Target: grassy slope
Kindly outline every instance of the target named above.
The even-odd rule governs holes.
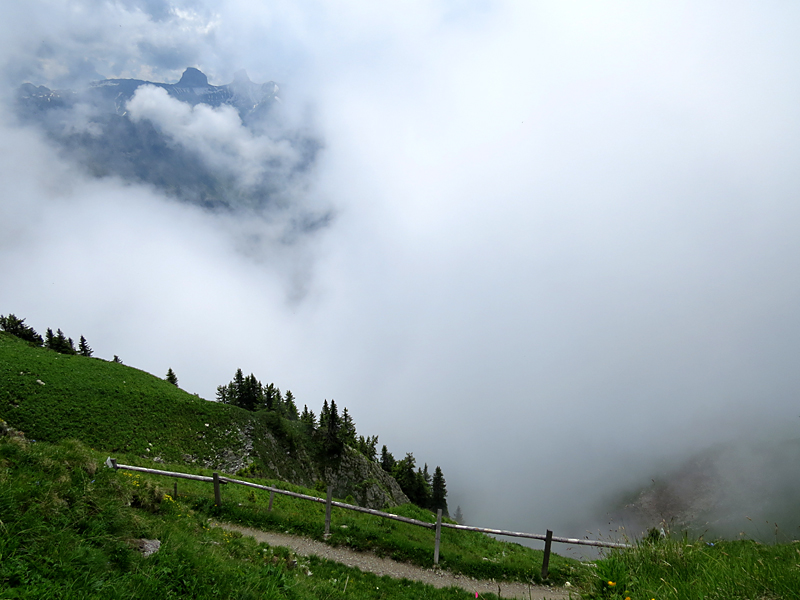
[[[332,563],[312,560],[289,572],[283,562],[264,559],[287,553],[205,527],[209,516],[320,537],[322,532],[322,506],[278,496],[272,513],[266,510],[267,496],[235,486],[223,487],[223,507],[213,507],[209,485],[181,480],[177,499],[162,497],[158,487],[171,491],[173,480],[132,476],[100,467],[104,455],[75,442],[27,445],[0,437],[0,598],[158,598],[183,597],[292,598],[472,598],[456,590],[439,591],[421,585],[376,578]],[[81,438],[95,448],[116,449],[121,462],[144,464],[148,441],[163,458],[179,460],[182,453],[209,456],[228,440],[221,433],[254,417],[250,413],[200,400],[144,372],[101,360],[57,355],[0,333],[0,417],[42,439]],[[574,562],[557,558],[551,563],[554,580],[579,583],[585,598],[677,599],[800,598],[800,544],[760,545],[750,541],[717,542],[678,539],[640,545],[630,551],[610,553],[590,576]],[[541,564],[541,553],[481,536],[444,530],[441,559],[452,570],[493,577],[530,578]],[[432,559],[432,535],[427,530],[334,509],[332,542],[370,550],[427,565]],[[165,545],[156,556],[143,560],[125,541],[137,537],[159,538]],[[396,512],[419,518],[433,518],[414,506],[404,506]],[[174,470],[209,472],[179,464]],[[342,579],[349,582],[345,595]]]
[[[235,447],[241,442],[232,432],[235,426],[242,427],[253,421],[253,416],[244,410],[203,400],[145,372],[124,365],[93,358],[62,355],[44,348],[37,348],[0,331],[0,417],[16,428],[26,432],[28,438],[54,441],[74,437],[93,447],[162,457],[166,461],[178,462],[185,453],[202,460],[213,459],[220,448]]]
[[[61,599],[152,599],[187,598],[286,599],[307,600],[326,598],[409,600],[425,597],[434,600],[465,600],[473,595],[454,589],[437,590],[426,585],[377,577],[327,561],[299,557],[297,568],[290,568],[293,557],[287,550],[256,544],[253,540],[208,527],[204,515],[160,492],[143,477],[103,467],[98,455],[74,440],[53,445],[0,437],[0,598]],[[130,544],[139,538],[158,539],[162,544],[159,552],[145,559]]]
[[[238,444],[236,435],[225,435],[236,426],[265,426],[258,420],[270,417],[199,399],[154,376],[123,365],[92,358],[61,355],[43,348],[35,348],[9,335],[0,332],[0,417],[32,438],[52,442],[71,438],[114,454],[123,463],[154,466],[142,456],[159,456],[168,463],[158,468],[209,474],[208,470],[180,465],[182,454],[191,454],[201,459],[212,458],[221,449]],[[441,563],[451,570],[485,578],[503,578],[527,581],[538,577],[542,552],[482,535],[444,530]],[[251,503],[249,492],[237,486],[227,486],[222,510],[211,506],[208,486],[180,481],[181,491],[196,510],[248,524],[284,531],[288,529],[321,538],[323,521],[320,505],[280,498],[273,513],[268,513],[262,497]],[[336,528],[331,543],[348,545],[428,566],[432,565],[433,537],[429,530],[347,512],[340,524],[348,525],[347,529]],[[555,556],[551,560],[551,580],[558,582],[571,577],[578,563]],[[399,508],[404,514],[432,522],[433,514],[410,505]],[[160,484],[166,489],[172,489],[173,480],[161,479]],[[307,494],[309,489],[294,488]]]

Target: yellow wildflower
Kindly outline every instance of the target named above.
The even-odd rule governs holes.
[[[612,581],[608,581],[608,585],[611,587],[613,587],[617,584],[616,583]]]

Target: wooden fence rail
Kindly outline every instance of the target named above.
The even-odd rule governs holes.
[[[106,461],[107,467],[170,477],[213,483],[216,505],[221,505],[221,485],[230,483],[263,490],[270,492],[269,510],[272,510],[273,498],[275,493],[326,505],[325,528],[325,539],[330,536],[331,507],[336,507],[435,530],[434,565],[439,563],[440,532],[442,528],[471,531],[494,535],[542,540],[545,541],[544,555],[542,569],[542,578],[547,579],[552,542],[576,545],[616,548],[628,548],[628,544],[585,539],[556,537],[548,529],[546,534],[535,534],[446,523],[442,521],[442,509],[437,510],[437,519],[435,523],[431,523],[376,510],[339,502],[332,499],[332,486],[328,486],[326,498],[322,498],[222,476],[215,472],[212,477],[119,464],[114,458],[109,457]],[[177,482],[174,487],[177,491]]]

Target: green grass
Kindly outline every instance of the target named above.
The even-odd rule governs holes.
[[[0,417],[32,439],[54,442],[64,439],[79,439],[91,447],[158,458],[174,463],[188,459],[203,464],[217,463],[224,454],[243,455],[245,442],[240,432],[249,429],[255,442],[256,455],[265,456],[283,472],[291,472],[296,481],[311,484],[314,467],[307,456],[297,424],[266,412],[253,413],[233,406],[210,402],[188,393],[157,377],[132,367],[95,358],[59,354],[49,349],[33,346],[5,332],[0,332]],[[259,470],[271,473],[261,460]]]
[[[324,533],[324,504],[275,494],[272,512],[268,510],[269,492],[232,484],[221,486],[222,505],[218,507],[213,504],[213,489],[211,484],[148,474],[147,479],[164,489],[171,490],[177,480],[179,501],[198,513],[215,519],[262,529],[302,535],[322,541]],[[543,552],[514,543],[502,541],[479,533],[459,531],[443,528],[441,535],[439,564],[444,569],[478,578],[540,583]],[[361,551],[367,551],[427,568],[433,567],[434,533],[431,529],[333,507],[329,544],[346,546]],[[577,561],[551,553],[548,583],[559,584],[569,581],[580,581],[589,572]],[[388,512],[433,523],[436,518],[431,512],[407,503]],[[241,478],[259,483],[323,498],[322,493],[283,482],[259,479]],[[157,468],[208,475],[213,472],[206,469],[157,465]],[[135,456],[117,456],[118,463],[139,466],[154,466]]]
[[[0,599],[129,599],[210,598],[315,600],[322,598],[409,600],[423,598],[434,600],[467,600],[472,594],[453,588],[439,590],[419,583],[376,576],[321,559],[296,557],[286,548],[274,548],[245,537],[208,526],[205,512],[192,510],[187,503],[173,500],[145,476],[103,468],[96,453],[75,441],[30,444],[23,440],[0,436]],[[138,538],[159,539],[162,545],[157,553],[145,559],[130,543]]]
[[[750,540],[720,541],[709,542],[683,536],[653,541],[641,541],[630,550],[614,550],[596,564],[595,575],[591,584],[583,587],[583,598],[680,600],[764,600],[800,598],[800,543],[765,545]]]
[[[63,355],[33,346],[0,331],[0,419],[25,432],[28,438],[53,442],[74,438],[97,450],[97,461],[111,453],[122,463],[207,474],[212,472],[199,466],[228,449],[239,453],[242,444],[236,430],[252,426],[259,454],[273,461],[296,461],[294,473],[308,472],[308,464],[285,453],[303,457],[302,438],[289,423],[273,413],[254,413],[197,398],[156,377],[124,365],[93,358]],[[197,514],[268,529],[299,533],[322,539],[324,521],[322,505],[283,497],[276,498],[275,511],[267,512],[267,494],[232,485],[223,488],[223,507],[213,507],[211,485],[180,480],[180,503]],[[440,564],[449,570],[481,578],[539,581],[543,552],[477,534],[444,529],[442,533]],[[427,567],[433,564],[433,531],[336,508],[331,543],[374,552]],[[575,578],[580,563],[552,556],[550,570],[552,583]],[[408,504],[397,509],[397,513],[432,522],[435,517],[429,512]],[[279,450],[262,444],[260,432],[268,432],[280,443]],[[153,483],[171,491],[174,479],[150,478]],[[267,482],[309,494],[318,492],[273,480]],[[186,464],[185,455],[193,456],[197,463]],[[149,459],[158,456],[164,462],[156,465]]]

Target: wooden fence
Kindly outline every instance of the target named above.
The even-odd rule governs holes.
[[[376,510],[339,502],[332,499],[332,486],[328,486],[326,499],[223,476],[214,471],[212,477],[118,464],[116,459],[109,457],[106,462],[107,467],[170,477],[213,483],[216,506],[221,505],[221,484],[237,484],[270,492],[268,511],[272,508],[275,493],[326,505],[324,535],[326,539],[330,536],[331,508],[336,507],[402,522],[435,530],[434,564],[439,564],[439,552],[442,528],[471,531],[494,535],[542,540],[545,544],[542,568],[542,578],[547,579],[552,542],[574,545],[582,545],[613,548],[628,548],[628,544],[585,539],[557,537],[548,529],[545,535],[477,527],[447,523],[442,521],[442,510],[438,509],[436,524]],[[177,496],[177,482],[175,482],[175,493]]]

